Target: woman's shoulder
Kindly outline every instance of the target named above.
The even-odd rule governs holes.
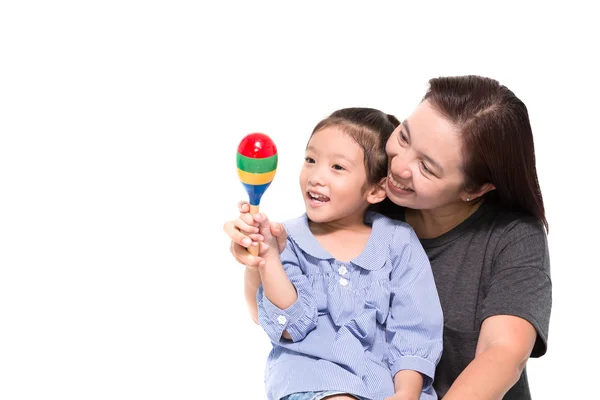
[[[524,261],[521,259],[529,257],[538,261],[535,264],[544,269],[548,268],[548,248],[547,233],[544,225],[540,220],[533,216],[526,213],[495,208],[493,214],[493,218],[488,222],[491,232],[487,232],[491,240],[489,243],[493,245],[493,253],[495,258],[501,257],[504,260],[514,259]],[[522,262],[523,265],[531,263]]]
[[[537,236],[545,238],[547,234],[546,230],[543,224],[540,220],[533,216],[524,212],[507,210],[494,205],[489,206],[492,215],[493,215],[490,222],[492,222],[491,227],[495,234],[499,235],[506,238],[519,238],[531,236]]]

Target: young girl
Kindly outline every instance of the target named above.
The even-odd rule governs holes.
[[[235,225],[260,240],[260,257],[264,260],[258,270],[254,285],[261,284],[256,295],[259,322],[274,344],[266,365],[266,391],[270,400],[361,399],[437,399],[432,384],[435,368],[441,356],[443,323],[442,313],[429,261],[414,232],[406,223],[392,220],[369,210],[370,206],[382,201],[386,197],[384,185],[387,172],[386,141],[399,123],[395,118],[373,109],[352,108],[336,111],[316,126],[307,145],[305,161],[300,174],[300,187],[306,208],[306,214],[284,224],[288,235],[285,249],[281,255],[265,214],[241,215]],[[252,287],[252,278],[247,276],[246,285]]]

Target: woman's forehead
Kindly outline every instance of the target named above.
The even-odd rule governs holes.
[[[462,160],[462,143],[459,129],[454,124],[435,109],[428,101],[424,101],[419,105],[407,119],[402,122],[402,129],[409,137],[411,144],[415,150],[433,159],[444,168],[458,167]]]
[[[455,135],[458,135],[459,129],[453,124],[454,123],[437,110],[429,101],[425,100],[418,105],[415,109],[403,123],[404,124],[408,124],[412,127],[413,126],[424,133],[447,133]]]

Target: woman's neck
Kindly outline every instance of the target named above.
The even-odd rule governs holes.
[[[421,210],[405,209],[405,219],[408,224],[412,226],[419,238],[424,239],[436,238],[448,232],[463,222],[479,209],[484,200],[480,199],[469,203],[457,203],[446,207],[429,210]]]

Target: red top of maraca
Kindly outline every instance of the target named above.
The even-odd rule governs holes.
[[[242,156],[253,158],[266,158],[277,154],[276,146],[269,136],[261,133],[252,133],[245,136],[240,143],[237,150]]]

